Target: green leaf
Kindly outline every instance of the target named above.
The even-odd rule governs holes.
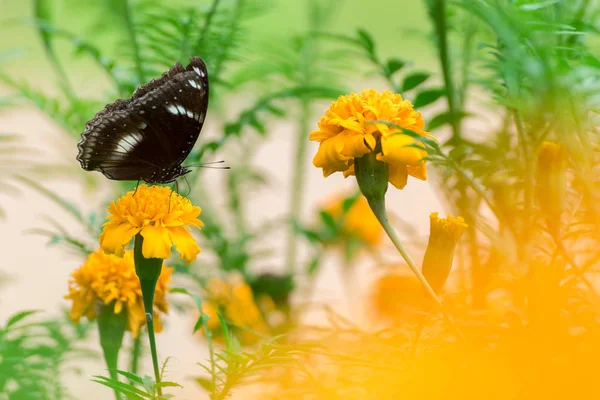
[[[427,126],[427,131],[432,131],[444,125],[453,123],[455,120],[459,120],[469,115],[469,113],[464,112],[452,113],[448,111],[438,114],[430,120]]]
[[[161,381],[160,383],[156,383],[155,386],[156,387],[183,387],[183,386],[175,382],[167,381]]]
[[[320,264],[321,257],[320,253],[315,256],[314,256],[310,262],[307,267],[307,274],[312,277],[317,270]]]
[[[375,54],[375,43],[372,37],[366,30],[362,29],[358,29],[357,31],[358,37],[359,42],[363,48],[367,51],[370,56],[374,56]]]
[[[385,66],[386,70],[386,73],[390,76],[401,69],[406,65],[406,62],[400,59],[396,58],[389,58]]]
[[[212,393],[213,389],[213,387],[212,380],[208,378],[202,377],[196,377],[195,380],[201,387],[209,393]]]
[[[131,381],[132,382],[142,385],[143,383],[142,378],[132,373],[125,371],[116,369],[115,372],[125,377]]]
[[[146,393],[132,385],[102,376],[93,376],[92,381],[103,385],[111,388],[121,393],[126,394],[130,398],[138,400],[145,398],[153,398],[150,394]]]
[[[425,72],[416,72],[411,74],[406,75],[403,81],[402,86],[402,91],[408,91],[415,88],[427,80],[430,76],[430,74]]]
[[[418,108],[426,106],[436,101],[446,93],[445,89],[428,89],[418,93],[413,103],[414,107]]]
[[[360,196],[360,193],[358,193],[354,195],[345,199],[342,203],[342,209],[344,214],[346,214],[349,210],[356,202]]]
[[[461,145],[457,146],[448,153],[448,156],[454,160],[462,160],[472,152],[472,148],[468,146],[464,145]]]
[[[229,328],[224,318],[219,311],[217,314],[223,334],[226,343],[226,347],[228,351],[232,351],[233,350],[231,338]]]
[[[337,224],[333,216],[329,213],[324,211],[320,211],[319,215],[321,220],[327,228],[334,232],[338,230]]]
[[[7,329],[13,325],[33,314],[40,312],[40,310],[28,310],[20,312],[19,312],[10,317],[7,322],[5,328]]]

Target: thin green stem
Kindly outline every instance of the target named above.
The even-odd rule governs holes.
[[[447,23],[446,0],[432,0],[430,7],[430,15],[433,21],[436,35],[438,41],[437,46],[439,59],[445,86],[447,91],[446,95],[448,103],[448,108],[452,117],[450,122],[453,134],[451,141],[458,143],[461,139],[461,125],[458,117],[460,109],[458,94],[454,85],[450,59],[448,48]]]
[[[131,357],[130,372],[137,375],[139,368],[139,360],[141,355],[142,349],[142,331],[138,335],[134,340],[132,349],[131,353]]]
[[[145,75],[142,64],[141,54],[133,21],[132,16],[129,0],[125,0],[123,3],[123,18],[124,18],[127,31],[132,48],[139,83],[145,83]]]
[[[214,0],[209,11],[206,16],[204,25],[197,42],[195,48],[199,49],[204,41],[208,32],[209,32],[212,21],[215,14],[219,6],[220,0]]]
[[[293,167],[290,206],[290,220],[285,264],[289,272],[294,273],[296,268],[297,246],[297,232],[294,226],[299,217],[301,209],[303,197],[305,180],[305,162],[309,128],[308,123],[310,116],[310,105],[308,101],[304,100],[301,105],[301,112],[296,139],[296,149]]]
[[[460,339],[464,339],[464,336],[454,322],[452,318],[443,305],[441,301],[424,276],[419,268],[417,267],[412,258],[404,247],[388,218],[383,198],[379,200],[374,200],[373,198],[367,199],[372,210],[386,233],[398,251],[404,259],[423,286],[428,294],[438,306],[444,317],[455,333]]]
[[[135,268],[140,282],[144,305],[151,353],[155,378],[155,381],[158,385],[161,381],[160,372],[156,347],[154,323],[153,313],[154,295],[157,281],[162,268],[163,260],[156,258],[145,258],[142,253],[143,243],[143,237],[139,234],[135,235],[134,256]],[[162,397],[162,390],[160,386],[157,386],[157,394]]]

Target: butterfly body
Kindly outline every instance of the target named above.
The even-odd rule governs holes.
[[[78,146],[77,159],[85,171],[101,171],[107,178],[115,180],[142,180],[149,183],[169,183],[191,171],[182,164],[191,151],[201,131],[207,111],[209,90],[208,77],[205,64],[199,57],[192,57],[188,66],[184,68],[179,62],[160,77],[138,88],[130,99],[120,99],[108,105],[87,123]]]

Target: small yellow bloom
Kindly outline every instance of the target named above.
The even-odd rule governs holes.
[[[565,206],[567,182],[566,172],[568,160],[567,153],[562,145],[545,140],[538,154],[536,176],[536,192],[539,205],[542,210],[554,225],[556,229],[560,220],[560,216]]]
[[[377,159],[389,164],[389,182],[400,190],[405,186],[409,175],[422,180],[426,180],[426,167],[423,159],[427,154],[426,149],[417,139],[403,133],[400,129],[380,123],[368,123],[377,120],[391,123],[426,137],[433,138],[430,134],[424,131],[424,122],[421,114],[413,109],[411,102],[403,99],[401,95],[388,91],[378,92],[372,89],[367,89],[358,94],[352,93],[338,98],[318,123],[319,129],[310,133],[310,140],[320,142],[319,149],[313,161],[315,166],[323,169],[323,175],[326,177],[337,171],[343,172],[344,176],[354,175],[354,159],[359,158],[370,152],[377,151]]]
[[[203,313],[209,317],[208,323],[208,328],[216,333],[220,333],[220,323],[216,313],[220,312],[227,322],[231,323],[241,341],[246,344],[254,343],[259,337],[246,329],[260,334],[264,334],[268,333],[268,327],[254,299],[252,290],[240,275],[235,274],[231,276],[226,280],[215,278],[210,279],[206,288],[206,297],[203,302]]]
[[[381,244],[383,237],[383,229],[369,206],[365,197],[361,195],[357,198],[344,215],[344,211],[343,207],[344,203],[349,197],[343,197],[338,195],[324,207],[324,211],[331,215],[337,221],[342,219],[342,230],[345,235],[355,237],[367,244],[374,246]]]
[[[423,274],[435,292],[439,292],[448,278],[452,265],[455,249],[458,241],[468,226],[462,217],[455,217],[439,218],[437,212],[430,214],[430,234],[429,241],[422,265],[422,270]]]
[[[136,234],[140,233],[144,239],[142,251],[144,257],[166,259],[171,256],[171,249],[174,245],[182,258],[191,263],[201,250],[190,233],[190,226],[199,228],[204,225],[198,218],[201,212],[201,208],[193,205],[189,200],[173,192],[170,188],[157,186],[147,186],[143,184],[138,187],[136,191],[130,191],[108,207],[110,214],[100,237],[100,245],[104,251],[120,255],[124,253],[124,248]]]
[[[112,307],[114,314],[127,313],[127,330],[131,331],[134,337],[138,336],[141,327],[145,324],[146,320],[140,283],[135,271],[132,251],[127,251],[122,258],[97,250],[89,256],[82,266],[72,272],[69,284],[69,293],[64,297],[73,301],[69,317],[77,324],[83,315],[89,320],[95,320],[100,306]],[[168,307],[166,300],[167,285],[170,281],[170,277],[173,269],[163,267],[157,283],[154,300],[156,330],[161,331],[160,317],[157,311],[168,313]]]

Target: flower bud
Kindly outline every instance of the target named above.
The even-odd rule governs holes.
[[[432,288],[437,294],[442,289],[449,275],[452,265],[455,249],[458,241],[468,226],[462,217],[456,217],[439,218],[437,212],[430,214],[430,234],[429,241],[422,265],[422,272]]]

